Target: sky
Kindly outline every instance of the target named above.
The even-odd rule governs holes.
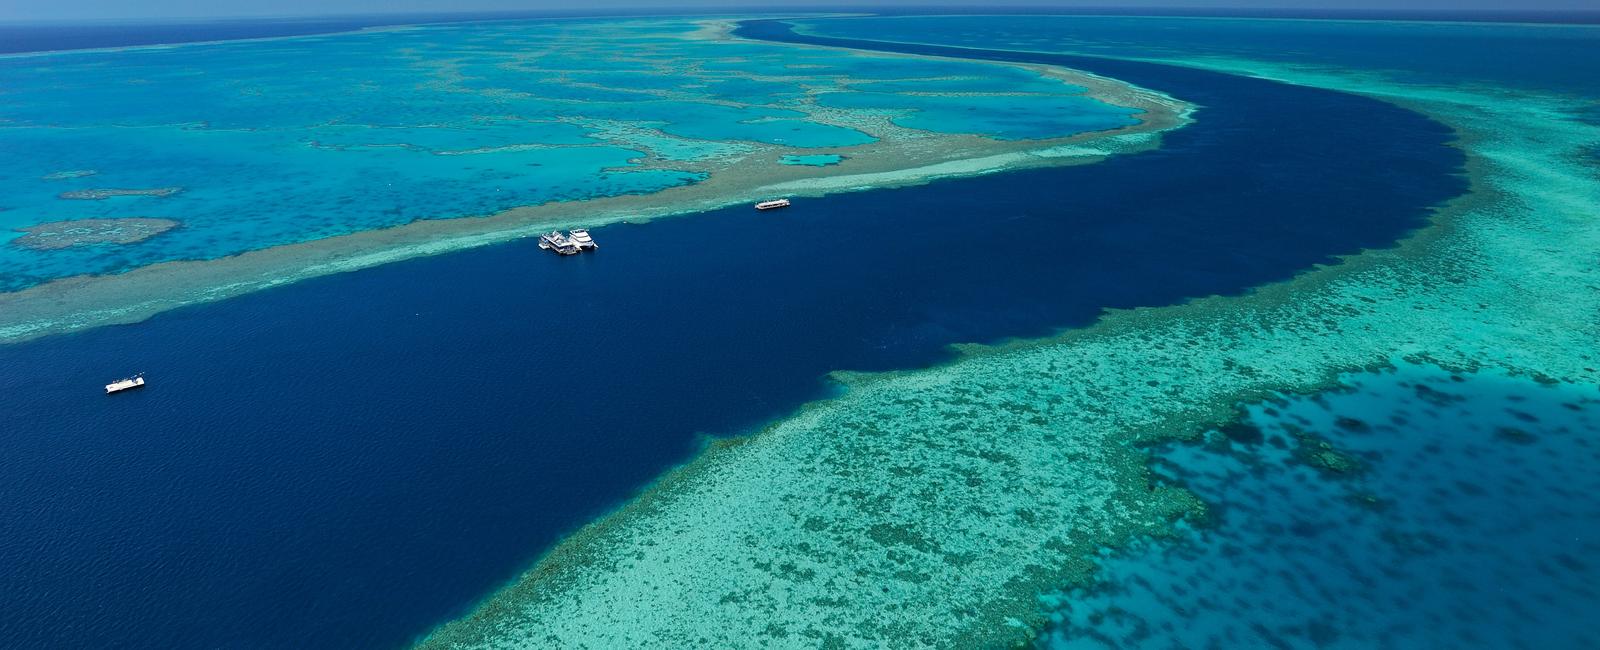
[[[19,22],[70,20],[107,20],[265,16],[300,16],[390,13],[442,13],[446,12],[650,8],[747,8],[751,7],[900,5],[905,6],[987,6],[1119,7],[1246,8],[1445,10],[1589,10],[1600,8],[1600,0],[1001,0],[995,3],[978,0],[748,0],[281,0],[0,0],[0,22]]]

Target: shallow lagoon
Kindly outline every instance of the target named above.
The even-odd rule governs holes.
[[[1054,88],[1057,94],[1013,101],[1041,130],[1060,135],[1118,127],[1129,113],[1074,94],[1082,89],[1029,71],[967,62],[870,56],[844,51],[728,41],[688,19],[530,21],[434,25],[260,41],[0,57],[0,85],[7,87],[7,102],[0,109],[0,149],[26,154],[0,158],[0,291],[18,290],[53,278],[120,271],[167,260],[216,258],[239,252],[428,219],[490,214],[519,206],[654,192],[701,181],[712,173],[777,164],[754,151],[871,145],[880,109],[907,107],[890,92],[857,93],[849,87],[858,80],[901,82],[955,78],[977,90]],[[113,218],[153,218],[179,221],[183,227],[137,244],[90,246],[44,252],[3,245],[16,228],[47,222]],[[72,202],[58,197],[65,191],[182,187],[172,196]],[[946,133],[1009,137],[998,124],[945,117],[910,126]],[[956,116],[980,100],[950,95],[914,101],[931,115]],[[816,104],[807,93],[829,90],[843,110]],[[1067,95],[1083,115],[1060,115]],[[63,171],[94,171],[92,175],[61,177]]]
[[[821,167],[838,164],[844,159],[844,156],[837,154],[821,154],[799,155],[791,154],[783,156],[780,160],[780,164],[792,165]]]

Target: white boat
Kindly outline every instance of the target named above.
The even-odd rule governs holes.
[[[789,207],[791,204],[789,200],[785,198],[759,202],[754,206],[758,210],[768,210]]]
[[[581,250],[578,245],[573,242],[567,237],[558,231],[553,231],[540,237],[539,247],[546,250],[550,250],[560,255],[569,255],[578,254]]]
[[[146,384],[141,372],[140,374],[113,382],[105,386],[106,393],[110,394],[135,388],[143,387]]]
[[[581,250],[590,251],[597,250],[598,246],[592,238],[587,229],[575,229],[569,232],[568,240],[574,244]]]

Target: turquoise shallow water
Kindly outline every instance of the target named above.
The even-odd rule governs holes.
[[[1052,650],[1104,648],[1360,648],[1385,647],[1590,648],[1600,629],[1592,614],[1600,578],[1600,506],[1592,496],[1600,487],[1594,467],[1600,460],[1600,392],[1593,387],[1553,386],[1497,375],[1453,375],[1435,368],[1407,366],[1393,372],[1356,376],[1340,391],[1249,406],[1244,422],[1210,434],[1206,444],[1170,448],[1160,453],[1160,473],[1213,503],[1211,525],[1187,532],[1177,545],[1154,545],[1105,561],[1101,586],[1055,599],[1056,621],[1041,645]],[[1356,470],[1330,473],[1313,457],[1325,443],[1355,462]]]
[[[824,154],[794,155],[784,155],[780,160],[780,163],[788,165],[811,166],[822,167],[837,164],[845,158],[841,155],[837,154]]]
[[[1162,481],[1187,486],[1211,506],[1210,520],[1128,552],[1105,552],[1095,585],[1046,599],[1053,623],[1036,645],[1051,650],[1102,648],[1590,648],[1600,634],[1592,614],[1600,600],[1595,494],[1600,395],[1592,382],[1553,385],[1493,372],[1453,374],[1434,367],[1403,365],[1395,371],[1345,376],[1342,389],[1248,405],[1242,422],[1208,434],[1203,444],[1167,447],[1155,454]],[[1454,216],[1471,244],[1446,249],[1420,274],[1396,278],[1402,291],[1426,295],[1437,278],[1479,286],[1448,309],[1391,298],[1385,281],[1355,294],[1381,316],[1342,342],[1352,348],[1372,344],[1388,327],[1406,332],[1386,355],[1414,354],[1442,360],[1456,354],[1529,373],[1576,366],[1592,376],[1591,281],[1576,261],[1592,240],[1586,217],[1594,198],[1593,126],[1600,122],[1600,26],[1534,25],[1014,16],[869,18],[808,23],[820,35],[1139,58],[1243,72],[1413,101],[1467,136],[1459,146],[1480,156],[1482,202]],[[1313,357],[1291,342],[1226,332],[1228,364],[1244,350],[1290,364]],[[1295,311],[1296,320],[1263,322],[1327,342],[1341,339],[1314,333],[1318,321],[1338,322],[1344,307]],[[1478,314],[1494,308],[1516,312],[1492,325]],[[1550,296],[1573,309],[1553,318]],[[1570,330],[1577,345],[1552,344]],[[1443,326],[1448,336],[1416,335]]]
[[[768,164],[740,161],[755,146],[802,149],[871,144],[874,113],[892,108],[910,128],[1005,137],[1050,137],[1126,124],[1129,112],[1078,95],[1082,89],[1027,71],[966,62],[871,57],[849,52],[692,37],[699,25],[688,19],[537,21],[453,24],[281,39],[0,58],[0,239],[0,290],[14,290],[66,275],[115,272],[166,260],[214,258],[254,249],[429,219],[488,214],[518,206],[652,192],[702,181],[715,165]],[[141,243],[38,251],[3,244],[21,234],[14,229],[47,222],[147,216],[178,221],[182,226]],[[127,196],[101,200],[60,199],[62,192],[99,189],[145,190],[180,187],[171,197]],[[850,89],[858,80],[945,91],[944,96],[905,98],[882,86],[869,93]],[[1003,120],[991,117],[993,100],[959,93],[1025,90],[1037,94],[1010,100]],[[845,112],[815,105],[809,90],[828,91],[828,106],[849,106]]]

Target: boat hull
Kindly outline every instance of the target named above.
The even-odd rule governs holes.
[[[143,378],[136,378],[112,383],[105,386],[106,393],[111,394],[141,388],[146,384]]]

